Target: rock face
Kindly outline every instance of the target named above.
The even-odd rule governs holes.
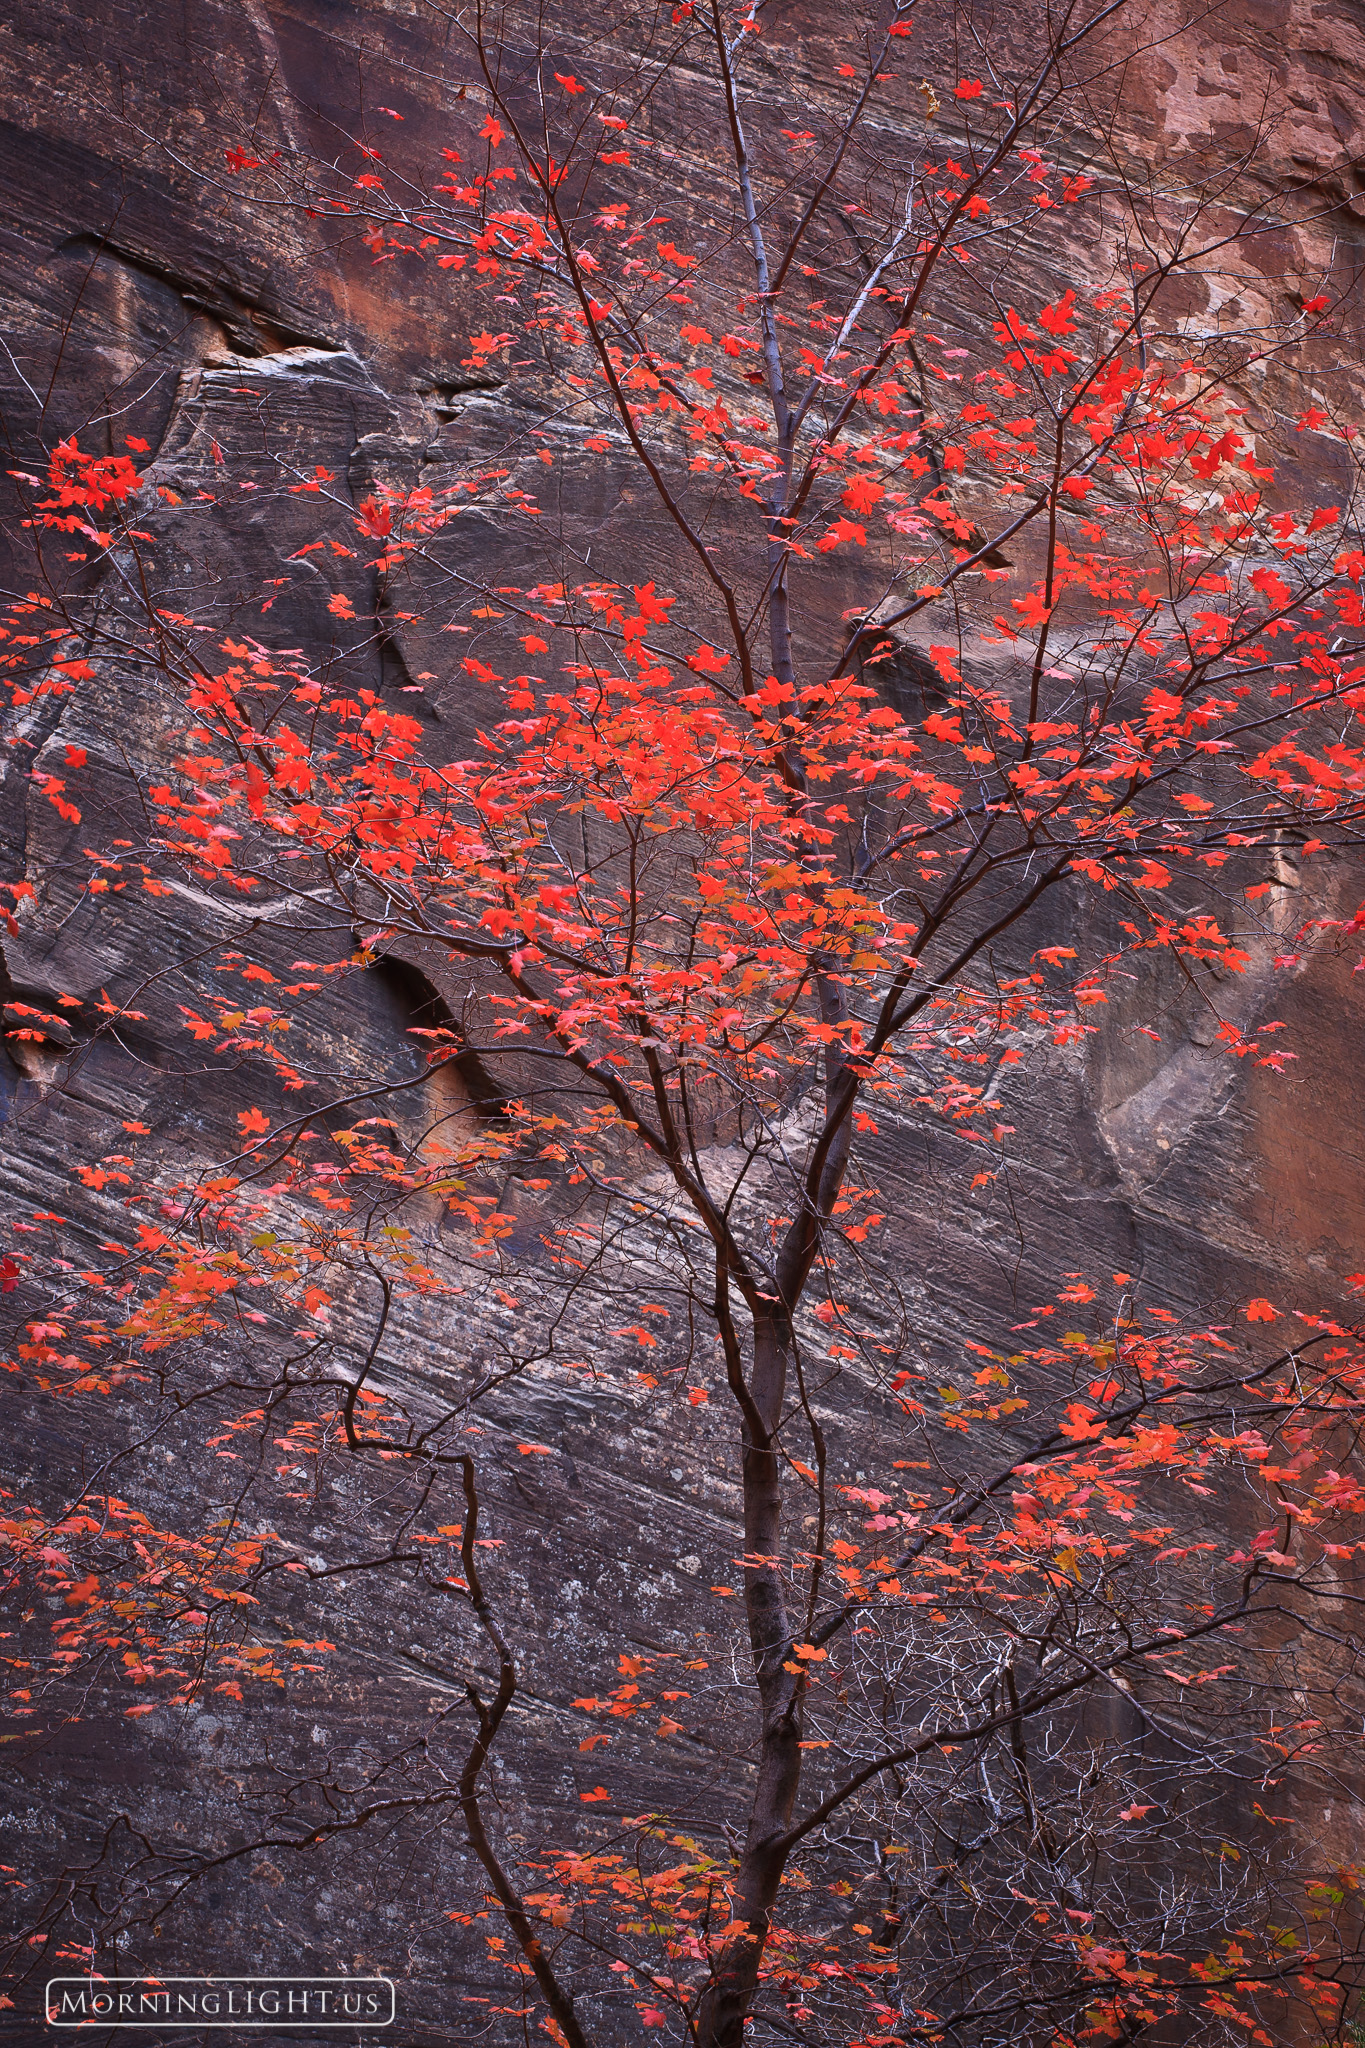
[[[318,498],[280,483],[317,477],[347,513],[379,483],[436,486],[484,452],[535,473],[537,446],[565,441],[556,476],[572,552],[605,565],[628,543],[630,577],[683,588],[691,571],[618,452],[590,458],[520,392],[509,368],[469,369],[471,304],[441,272],[378,262],[345,225],[241,199],[229,151],[336,153],[339,137],[395,126],[413,163],[438,157],[468,69],[445,14],[420,5],[203,0],[194,8],[13,7],[0,33],[7,113],[0,237],[0,385],[7,469],[23,469],[66,433],[102,450],[145,440],[150,477],[197,511],[154,520],[166,607],[213,605],[225,632],[262,632],[262,592],[273,586],[272,640],[335,650],[347,682],[419,713],[454,756],[489,711],[441,635],[436,589],[384,580],[358,558],[296,554],[319,533]],[[288,1539],[334,1574],[290,1594],[287,1628],[336,1643],[286,1719],[260,1689],[164,1718],[127,1719],[117,1689],[28,1747],[9,1796],[27,1881],[15,1922],[36,1918],[56,1873],[98,1864],[61,1932],[78,1945],[152,1850],[161,1892],[174,1855],[248,1840],[279,1807],[307,1810],[322,1768],[414,1805],[404,1821],[311,1858],[278,1842],[217,1870],[160,1920],[97,1950],[103,1970],[386,1971],[401,1979],[411,2043],[507,2039],[505,1978],[488,1961],[484,1924],[464,1925],[471,1885],[448,1784],[468,1741],[463,1686],[476,1652],[449,1604],[369,1567],[395,1533],[379,1479],[338,1466],[292,1502]],[[1192,1316],[1259,1296],[1317,1306],[1360,1261],[1362,1113],[1351,953],[1321,945],[1295,973],[1272,969],[1273,935],[1355,906],[1348,881],[1285,862],[1263,948],[1220,1006],[1172,975],[1133,988],[1086,1050],[1060,1050],[1016,1121],[1009,1201],[968,1191],[967,1148],[940,1125],[888,1119],[866,1165],[895,1214],[865,1270],[868,1298],[898,1302],[927,1360],[1016,1323],[1071,1270],[1123,1271]],[[544,1380],[481,1410],[489,1527],[512,1559],[495,1592],[516,1644],[535,1655],[496,1780],[511,1839],[573,1834],[606,1767],[567,1702],[608,1683],[620,1649],[676,1655],[705,1637],[695,1591],[734,1576],[738,1493],[721,1423],[699,1410],[680,1426],[621,1396]],[[245,1065],[204,1080],[168,1023],[216,929],[216,906],[189,886],[96,918],[85,890],[84,841],[12,762],[0,799],[3,873],[51,878],[42,916],[3,941],[3,1001],[54,1011],[59,994],[80,998],[71,1022],[1,1054],[4,1211],[32,1233],[35,1211],[66,1216],[92,1245],[119,1234],[119,1193],[73,1182],[71,1162],[122,1151],[125,1123],[146,1122],[187,1174],[230,1151],[255,1084]],[[1315,195],[1277,239],[1249,243],[1235,293],[1190,317],[1250,326],[1286,292],[1353,280],[1362,250],[1365,53],[1356,9],[1291,4],[1229,9],[1188,26],[1183,9],[1149,9],[1120,106],[1129,151],[1158,175],[1229,177],[1226,208],[1273,207],[1296,185]],[[93,686],[25,713],[25,760],[44,766],[86,749],[85,809],[114,818],[165,757],[168,736],[138,682],[106,666]],[[414,958],[348,983],[347,1008],[311,1012],[339,1070],[398,1080],[419,1071],[410,1027],[446,998],[437,966]],[[495,1364],[502,1333],[492,1292],[399,1316],[384,1341],[384,1383],[439,1403],[443,1388]],[[96,1442],[88,1413],[19,1384],[5,1436],[6,1486],[75,1493],[135,1434],[129,1410]],[[203,1468],[192,1409],[120,1478],[120,1490],[174,1527]],[[797,107],[823,93],[825,10],[796,7],[773,30],[772,81]],[[723,1831],[745,1777],[714,1731],[679,1742],[677,1769],[701,1818]],[[1283,1077],[1226,1059],[1214,1043],[1219,1014],[1246,1028],[1283,1018],[1300,1057]],[[849,1387],[830,1395],[829,1431],[847,1469],[872,1460],[883,1419]],[[623,1740],[610,1751],[615,1813],[659,1804],[656,1752]],[[293,906],[274,960],[345,958],[352,935],[331,925],[304,944]],[[833,570],[811,606],[810,651],[837,644],[849,592]],[[33,574],[20,492],[5,510],[6,587],[27,590]],[[454,572],[482,574],[501,535],[473,520],[461,528]],[[1267,80],[1284,117],[1251,162],[1238,163]],[[682,85],[654,110],[655,142],[680,141],[693,117]],[[104,990],[148,1016],[116,1037],[96,1035]],[[31,1984],[0,2020],[4,2040],[38,2039]],[[566,63],[592,64],[592,9],[562,25]],[[452,1116],[478,1115],[482,1080],[473,1068],[448,1084]],[[339,591],[379,632],[348,641],[329,607]],[[926,70],[953,76],[944,23],[926,31]],[[535,1239],[534,1195],[506,1195]],[[541,571],[530,540],[506,581]]]

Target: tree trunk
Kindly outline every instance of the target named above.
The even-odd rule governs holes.
[[[785,1312],[777,1309],[771,1318],[756,1325],[752,1383],[753,1409],[763,1424],[760,1437],[746,1421],[742,1446],[746,1568],[746,1610],[762,1719],[758,1771],[747,1836],[735,1884],[732,1927],[715,1965],[714,1981],[699,2004],[695,2020],[699,2048],[741,2048],[744,2020],[751,2006],[787,1854],[785,1843],[799,1786],[804,1678],[793,1666],[792,1637],[781,1573],[781,1484],[775,1437],[785,1394],[791,1339]]]

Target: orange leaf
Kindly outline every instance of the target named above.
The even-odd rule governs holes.
[[[854,477],[842,493],[842,501],[850,510],[862,514],[870,512],[885,495],[884,486],[869,478]]]

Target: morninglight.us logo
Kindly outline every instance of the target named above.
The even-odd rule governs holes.
[[[396,2014],[395,1987],[389,1978],[257,1977],[216,1976],[119,1978],[79,1977],[51,1979],[46,1986],[46,2020],[50,2027],[206,2028],[381,2027],[392,2024]]]

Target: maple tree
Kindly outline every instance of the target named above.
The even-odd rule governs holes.
[[[14,1057],[47,1087],[136,1024],[181,1030],[181,1081],[210,1104],[228,1070],[253,1077],[232,1156],[186,1160],[139,1119],[72,1169],[95,1207],[18,1216],[2,1281],[18,1310],[12,1367],[51,1402],[119,1420],[75,1498],[11,1502],[1,1528],[33,1602],[15,1714],[66,1713],[121,1666],[137,1718],[273,1685],[284,1715],[331,1654],[324,1595],[337,1574],[376,1570],[417,1585],[466,1646],[468,1699],[443,1711],[461,1759],[298,1776],[268,1827],[196,1859],[145,1838],[113,1907],[99,1888],[109,1849],[41,1890],[25,1935],[46,1955],[82,1901],[122,1927],[168,1910],[211,1866],[446,1812],[462,1825],[479,1877],[448,1917],[506,1966],[522,2016],[575,2048],[637,2032],[731,2048],[760,2024],[799,2041],[1129,2040],[1163,2026],[1261,2042],[1350,2023],[1355,1872],[1282,1840],[1274,1786],[1350,1786],[1360,1723],[1349,1587],[1365,1492],[1353,1462],[1365,1356],[1344,1302],[1244,1303],[1237,1319],[1188,1329],[1119,1273],[1058,1273],[1051,1299],[940,1365],[876,1248],[908,1168],[894,1136],[928,1118],[971,1140],[987,1199],[1050,1054],[1093,1038],[1125,976],[1170,962],[1203,986],[1280,971],[1361,921],[1290,916],[1286,866],[1351,854],[1365,801],[1364,569],[1348,384],[1297,415],[1346,481],[1333,502],[1300,502],[1276,483],[1277,404],[1333,321],[1330,292],[1255,333],[1193,334],[1179,299],[1279,223],[1218,212],[1224,189],[1160,188],[1086,128],[1115,11],[1062,11],[1013,62],[982,44],[958,78],[918,81],[913,8],[846,28],[799,129],[755,89],[760,14],[697,0],[565,61],[514,17],[455,16],[471,90],[437,174],[360,134],[328,165],[244,136],[221,173],[251,206],[286,207],[390,263],[442,268],[469,332],[469,381],[513,375],[536,408],[437,487],[377,484],[355,507],[333,474],[282,446],[258,501],[310,567],[363,560],[385,595],[368,618],[344,584],[328,600],[330,644],[277,644],[260,590],[198,604],[161,562],[203,549],[219,500],[70,436],[22,475],[41,574],[6,619],[12,745],[111,671],[151,702],[149,756],[79,892],[115,928],[129,894],[207,913],[207,944],[109,994],[6,1009]],[[572,1746],[601,1766],[579,1841],[506,1839],[488,1791],[525,1682],[483,1497],[483,1438],[511,1426],[518,1458],[550,1456],[555,1401],[612,1395],[742,1479],[735,1583],[701,1589],[694,1642],[583,1674]],[[625,467],[671,537],[670,571],[628,530],[595,576],[534,482],[580,452]],[[664,1760],[660,1809],[612,1818],[611,1740],[671,1744],[748,1762],[745,1825],[730,1843]],[[450,666],[481,709],[465,755],[374,678],[392,617],[452,634]],[[384,1074],[337,1065],[334,1017],[384,965],[419,990],[421,1063]],[[185,1453],[243,1463],[229,1508],[197,1523],[108,1490],[171,1435]],[[360,1474],[379,1552],[314,1558],[278,1527]],[[724,175],[676,200],[688,167],[651,118],[664,83],[701,94]],[[481,1338],[459,1387],[398,1371],[399,1349],[458,1320]],[[4,881],[11,934],[43,930],[70,897],[65,864]],[[76,745],[26,771],[62,823],[95,834]],[[1232,1004],[1217,1025],[1225,1056],[1278,1071],[1294,1049]],[[870,1483],[830,1448],[832,1401],[871,1416],[884,1464]],[[96,601],[55,565],[68,541],[105,572]],[[1083,219],[1102,237],[1081,281],[1056,289]],[[281,1633],[305,1590],[322,1632]]]

